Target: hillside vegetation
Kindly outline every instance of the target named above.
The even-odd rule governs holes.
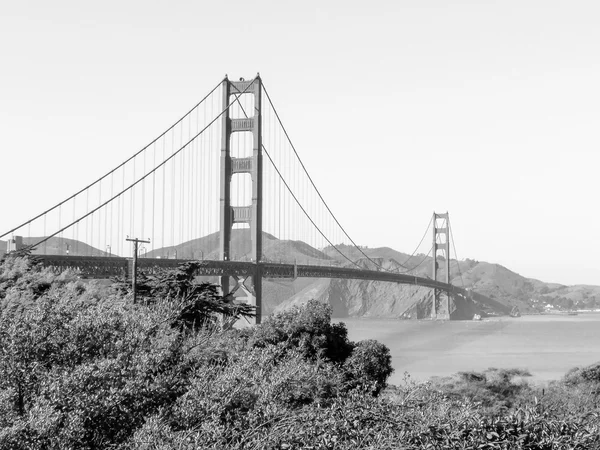
[[[109,287],[80,281],[72,271],[57,275],[36,265],[30,258],[8,257],[0,264],[0,449],[328,449],[443,448],[494,449],[597,448],[600,444],[599,406],[600,372],[596,366],[577,370],[543,392],[514,379],[523,372],[493,370],[483,373],[468,373],[430,383],[385,387],[392,370],[388,348],[375,341],[349,342],[344,324],[331,324],[331,309],[316,301],[271,316],[263,325],[239,330],[228,329],[220,314],[226,317],[250,315],[252,310],[221,297],[213,285],[196,282],[191,264],[144,281],[140,303],[133,304],[126,285],[117,283]]]
[[[430,290],[406,285],[392,285],[388,283],[351,280],[315,280],[298,283],[266,280],[264,289],[265,315],[291,304],[299,305],[316,296],[332,306],[336,317],[418,317],[417,310],[425,309],[430,297]],[[527,278],[500,265],[468,259],[459,261],[452,260],[450,266],[451,284],[472,289],[485,296],[506,306],[509,310],[515,306],[522,312],[528,313],[543,312],[549,305],[558,310],[600,308],[600,286],[589,286],[585,285],[569,286]],[[375,265],[365,258],[365,254],[387,270],[405,273],[409,268],[411,274],[422,277],[432,277],[432,258],[422,254],[411,255],[386,247],[372,248],[362,247],[360,251],[352,246],[338,245],[342,252],[352,260],[369,269],[376,269]],[[317,250],[300,241],[280,240],[267,233],[263,233],[265,259],[271,261],[295,261],[299,264],[317,264],[328,265],[334,263],[344,266],[351,264],[332,248]],[[208,236],[178,245],[150,252],[147,257],[173,257],[218,259],[218,232]],[[241,259],[248,259],[251,252],[249,230],[241,229],[232,232],[232,256]],[[492,304],[479,304],[458,313],[459,318],[471,318],[474,313],[504,314]],[[439,256],[439,265],[443,265],[443,257]],[[457,305],[463,310],[464,305]]]

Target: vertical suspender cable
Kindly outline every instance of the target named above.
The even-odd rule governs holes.
[[[463,278],[458,257],[456,250],[455,243],[453,237],[453,231],[452,231],[449,218],[447,219],[448,229],[448,234],[451,240],[454,252],[458,270],[461,280],[461,284],[463,288],[465,287]]]
[[[279,233],[278,237],[281,241],[283,239],[282,234],[281,226],[282,214],[281,207],[282,209],[282,186],[281,177],[278,178],[279,190],[279,195],[278,199],[279,203],[278,208],[278,223]],[[277,147],[281,152],[280,144],[280,140],[278,140],[278,147]]]
[[[213,177],[212,170],[213,137],[213,133],[217,128],[210,128],[207,139],[208,151],[208,167],[210,168],[207,173],[208,184],[207,189],[208,198],[212,201],[212,196],[213,194],[212,189]],[[210,208],[211,213],[209,217],[208,216],[206,221],[207,225],[207,228],[204,233],[205,235],[208,234],[208,230],[212,231],[213,223],[213,208]],[[213,111],[214,97],[212,97],[210,104],[210,117],[212,118]],[[219,200],[217,200],[217,205],[219,204]],[[205,118],[206,116],[206,108],[205,110]]]
[[[86,187],[80,190],[68,198],[58,204],[39,214],[32,219],[3,234],[0,235],[1,238],[15,231],[29,223],[56,209],[59,205],[67,202],[79,195],[105,178],[110,174],[123,167],[143,151],[144,151],[153,143],[168,133],[171,129],[177,125],[194,110],[192,109],[154,140],[118,166],[110,172],[106,174]],[[221,82],[219,82],[194,108],[201,104],[221,86]]]
[[[73,198],[73,222],[75,222],[76,216],[76,198],[77,197]],[[75,227],[73,227],[72,232],[72,240],[74,241],[78,240],[79,237],[76,238],[75,235],[77,228]]]
[[[199,205],[199,215],[197,223],[197,229],[198,237],[203,237],[207,234],[205,231],[205,218],[210,212],[209,205],[206,201],[206,193],[209,187],[203,185],[208,179],[204,174],[206,166],[206,145],[204,136],[201,136],[200,142],[200,146],[197,170],[198,170],[199,177],[197,181],[197,186],[198,192],[197,201]],[[203,110],[203,118],[206,118],[206,104]],[[197,128],[199,125],[199,117],[197,120]]]
[[[88,247],[90,243],[88,231],[89,221],[86,221],[85,223],[86,235],[85,243]],[[90,189],[86,190],[86,213],[89,212],[89,190]]]
[[[135,237],[135,215],[134,211],[135,205],[135,185],[130,191],[131,195],[130,196],[131,205],[130,203],[130,237]],[[134,158],[133,163],[133,180],[136,181],[136,158]]]
[[[193,171],[195,162],[195,158],[197,143],[195,139],[190,148],[190,152],[188,166],[188,176],[186,181],[187,187],[187,214],[188,216],[186,226],[187,224],[187,238],[189,242],[193,240],[192,232],[194,215],[193,210],[194,187],[193,182]],[[190,115],[190,119],[188,125],[188,140],[191,139],[191,128],[192,124]],[[193,259],[194,255],[193,248],[190,244],[189,250],[190,251],[188,256]]]
[[[195,151],[197,142],[195,139],[190,148],[189,155],[187,184],[187,205],[188,203],[187,213],[188,217],[187,222],[187,238],[189,242],[193,239],[192,235],[193,209],[192,201],[194,196],[192,180],[193,180],[193,174]],[[192,135],[191,128],[191,114],[188,123],[188,140],[190,140]],[[192,259],[194,255],[190,244],[189,248],[190,252],[188,256]]]
[[[166,249],[165,238],[165,216],[166,212],[165,197],[166,173],[166,165],[162,165],[162,201],[161,208],[162,212],[161,216],[162,218],[161,233],[161,246],[163,249],[163,258],[164,256],[164,250]],[[166,138],[163,138],[162,155],[162,160],[164,161],[166,157],[165,149],[166,143]]]
[[[94,256],[94,214],[92,213],[89,220],[90,226],[90,239],[88,243],[89,252],[90,256]]]
[[[201,157],[200,172],[202,176],[199,184],[199,188],[201,192],[201,197],[203,200],[203,214],[201,214],[200,219],[199,235],[204,237],[208,235],[211,228],[210,223],[210,218],[212,214],[212,199],[210,199],[208,193],[210,188],[210,180],[209,175],[212,168],[210,166],[210,153],[212,150],[208,144],[212,131],[212,127],[207,136],[202,136],[201,147]],[[203,118],[205,122],[207,119],[207,109],[205,103],[203,113]]]
[[[196,154],[198,150],[198,142],[196,139],[192,145],[190,156],[190,163],[188,167],[188,239],[193,241],[194,237],[193,233],[194,225],[194,200],[195,196],[194,173],[196,161]],[[188,130],[189,140],[192,136],[192,116],[190,116],[190,122],[188,126]],[[194,253],[192,252],[189,257],[194,257]]]
[[[102,213],[104,212],[105,220],[106,223],[106,215],[104,211],[105,210],[100,210],[98,213],[98,244],[97,248],[99,251],[99,255],[103,255],[103,251],[101,243],[101,225]],[[101,182],[99,183],[98,184],[98,196],[99,200],[98,204],[102,204],[102,182]]]
[[[186,154],[188,149],[186,148],[181,154],[179,158],[180,160],[180,190],[180,196],[179,200],[180,206],[179,235],[179,244],[184,244],[184,222],[185,224],[184,216],[185,218],[184,197],[185,193],[184,191],[185,175],[184,168],[186,161]],[[179,147],[181,148],[183,144],[183,126],[180,130],[180,143]],[[182,255],[177,257],[183,258],[183,247],[181,250]]]
[[[146,215],[145,217],[146,205],[145,197],[146,189],[146,178],[142,179],[141,194],[142,198],[141,213],[141,221],[140,228],[141,226],[141,231],[140,235],[142,239],[146,239],[145,228]],[[146,175],[146,156],[147,152],[145,151],[143,154],[143,168],[142,172],[143,176]]]
[[[175,177],[176,171],[175,164],[175,160],[172,160],[171,163],[172,168],[171,171],[171,181],[170,185],[171,195],[171,225],[170,230],[171,246],[173,247],[175,246],[174,235],[174,230],[175,226],[174,222],[175,218]],[[171,139],[171,153],[173,156],[175,146],[174,141],[175,143],[175,136],[173,131]]]
[[[156,200],[156,172],[154,172],[152,182],[152,206],[151,217],[152,215],[151,242],[150,246],[154,251],[155,247],[155,222]],[[154,143],[153,148],[153,167],[156,167],[156,143]]]
[[[62,233],[60,233],[58,241],[58,246],[57,251],[58,249],[58,254],[62,254],[63,250],[62,245],[63,247],[62,238]],[[58,215],[59,229],[62,229],[62,222],[61,224],[62,216],[62,205],[60,205],[58,209]]]
[[[121,227],[119,231],[119,237],[118,241],[122,256],[126,256],[125,242],[124,240],[125,236],[124,236],[126,228],[126,220],[125,211],[126,197],[127,196],[123,195],[118,197],[122,199],[121,204],[121,211],[120,215]],[[122,180],[122,192],[125,188],[126,182],[126,177],[125,168],[123,168]]]
[[[212,163],[213,157],[213,133],[219,128],[215,127],[211,127],[208,134],[207,139],[207,143],[208,147],[207,152],[208,166],[207,177],[208,181],[207,192],[207,197],[211,202],[213,199],[213,191],[212,187],[213,179]],[[208,230],[212,231],[213,227],[213,207],[210,210],[210,215],[206,218],[206,222],[207,226],[204,232],[205,235],[209,233]],[[213,111],[214,97],[212,97],[210,104],[210,117],[212,118]],[[207,116],[207,112],[205,108],[205,121]],[[217,199],[217,206],[219,203],[219,199]]]
[[[112,246],[113,230],[113,202],[111,202],[110,205],[110,232],[109,236],[107,240],[108,245],[110,245],[111,251],[108,253],[112,254],[113,250]],[[111,174],[110,184],[111,188],[110,194],[111,198],[114,196],[114,174]]]

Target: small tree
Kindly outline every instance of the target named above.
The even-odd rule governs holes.
[[[324,357],[331,361],[343,363],[351,353],[353,348],[353,343],[348,340],[346,325],[342,323],[331,324],[331,307],[316,300],[310,300],[304,306],[291,308],[271,316],[262,324],[258,326],[251,340],[251,345],[255,347],[262,347],[280,344],[290,348],[297,349],[306,357],[313,360],[319,357]]]
[[[348,381],[350,387],[360,387],[371,391],[373,395],[377,395],[387,384],[387,380],[394,370],[392,366],[389,348],[383,344],[375,340],[363,340],[356,344],[349,358],[345,361],[344,366]]]
[[[224,296],[219,293],[219,287],[211,283],[196,281],[198,271],[201,265],[200,261],[182,263],[177,269],[160,272],[156,275],[145,277],[140,290],[147,301],[153,302],[159,299],[170,299],[180,303],[180,314],[173,320],[173,326],[184,328],[193,328],[197,329],[209,325],[215,325],[218,321],[220,315],[227,317],[227,323],[232,324],[241,317],[251,317],[255,315],[255,307],[244,303],[236,303],[234,297],[229,295]]]

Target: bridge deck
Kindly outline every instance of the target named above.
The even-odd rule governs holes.
[[[455,286],[427,278],[411,275],[391,272],[333,266],[299,265],[281,263],[265,262],[257,263],[240,261],[194,260],[200,263],[199,275],[213,276],[229,275],[234,276],[251,276],[258,268],[264,278],[294,278],[299,277],[353,279],[392,282],[396,283],[414,285],[438,289],[457,294],[466,295],[466,290]],[[91,278],[104,278],[112,276],[127,276],[131,259],[120,257],[98,257],[51,255],[38,255],[44,265],[60,270],[71,268],[80,270],[84,276]],[[155,268],[177,268],[180,264],[192,261],[185,259],[160,259],[138,258],[138,268],[142,271],[151,271]]]
[[[510,308],[495,300],[475,292],[428,278],[398,273],[334,266],[299,265],[269,262],[262,262],[258,264],[246,261],[230,261],[175,259],[161,259],[139,258],[138,263],[139,270],[147,273],[159,268],[177,268],[180,264],[192,261],[200,263],[198,275],[209,276],[220,276],[225,275],[246,277],[256,273],[257,267],[261,272],[262,277],[269,279],[280,278],[294,279],[298,277],[351,279],[379,281],[419,286],[442,290],[451,294],[475,299],[479,302],[486,304],[506,314],[510,314]],[[37,255],[44,265],[51,267],[58,271],[70,268],[80,270],[83,276],[90,278],[108,278],[116,276],[128,277],[132,259],[120,257],[98,257],[51,255]]]

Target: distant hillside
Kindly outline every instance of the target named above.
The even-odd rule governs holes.
[[[53,237],[44,243],[34,248],[32,254],[37,255],[49,254],[58,255],[64,255],[68,254],[72,256],[108,256],[108,253],[91,246],[80,241],[67,238]],[[32,245],[44,239],[44,237],[23,237],[23,245]],[[6,241],[0,241],[0,251],[2,254],[6,252],[7,245]]]
[[[431,289],[392,283],[360,280],[322,279],[299,279],[295,280],[265,279],[263,283],[263,314],[269,314],[275,310],[280,310],[295,304],[302,304],[313,298],[331,304],[335,317],[386,317],[421,318],[429,316],[431,307]],[[330,264],[334,262],[342,266],[354,267],[334,249],[317,250],[303,242],[280,240],[264,232],[263,237],[264,259],[268,261],[296,261],[300,264]],[[411,264],[416,265],[423,260],[424,255],[418,255],[411,259],[407,255],[389,248],[377,249],[365,249],[365,253],[376,260],[376,265],[364,258],[360,251],[352,247],[344,247],[340,249],[361,267],[374,270],[379,266],[395,272],[406,272],[405,267],[397,261],[403,261],[407,266]],[[177,246],[158,249],[148,253],[147,257],[219,259],[219,234],[215,233]],[[232,231],[231,255],[233,260],[249,260],[251,248],[249,229],[237,229]],[[470,318],[476,313],[507,313],[503,308],[498,309],[496,305],[478,302],[471,305],[463,304],[451,304],[451,312],[455,318]],[[429,276],[431,272],[431,258],[428,264],[422,263],[413,273],[420,276]],[[452,274],[459,272],[458,265],[454,261]]]
[[[263,233],[263,252],[265,260],[274,262],[295,260],[300,264],[313,264],[333,260],[329,256],[301,241],[280,240],[267,233]],[[174,246],[157,249],[147,253],[146,257],[152,258],[156,257],[167,258],[192,258],[214,260],[219,259],[219,233],[215,233]],[[251,252],[250,229],[233,229],[231,243],[231,260],[250,260]]]
[[[263,252],[265,260],[276,262],[283,261],[287,262],[296,260],[298,264],[328,264],[333,260],[329,256],[301,241],[280,240],[267,233],[263,233]],[[147,253],[146,257],[151,258],[159,257],[164,258],[189,258],[213,260],[219,260],[219,232],[175,246],[160,248]],[[263,284],[263,314],[270,314],[283,301],[295,295],[317,280],[304,277],[296,280],[278,279],[264,279]],[[232,229],[231,256],[232,260],[250,260],[251,249],[250,230],[246,229]],[[216,278],[210,281],[217,282]]]
[[[394,283],[362,280],[332,279],[319,279],[297,294],[282,302],[275,310],[281,310],[293,305],[304,304],[313,298],[330,304],[333,310],[334,317],[412,317],[413,310],[422,310],[422,314],[415,313],[415,318],[422,318],[428,315],[431,298],[431,289]],[[395,271],[400,267],[396,261],[382,258],[376,258],[375,262],[384,269]],[[361,267],[367,269],[376,270],[375,264],[363,258],[356,263]]]
[[[391,283],[351,280],[319,280],[315,279],[273,280],[265,279],[263,286],[263,302],[265,315],[293,304],[303,303],[312,297],[330,303],[336,316],[385,317],[421,317],[428,314],[431,293],[429,289]],[[515,306],[523,313],[539,312],[549,309],[567,310],[600,308],[600,286],[579,285],[569,286],[526,278],[500,265],[468,259],[461,261],[451,260],[450,273],[452,284],[471,289],[484,296],[473,308],[457,304],[453,314],[458,316],[484,312],[498,313],[505,309],[493,305],[494,300],[509,309]],[[332,248],[318,250],[301,241],[280,240],[267,233],[263,233],[264,259],[268,261],[295,261],[299,264],[338,264],[342,266],[354,266]],[[432,277],[432,258],[423,254],[409,255],[387,247],[373,248],[363,247],[362,252],[388,270],[424,277]],[[219,259],[219,233],[213,234],[175,246],[152,250],[145,257],[205,259]],[[55,237],[35,250],[33,254],[66,254],[67,248],[70,255],[82,255],[107,256],[106,252],[72,239]],[[235,260],[249,260],[251,250],[250,229],[234,229],[232,233],[231,257]],[[348,246],[339,246],[340,250],[352,260],[365,267],[376,268],[358,249]],[[24,238],[25,244],[38,242],[42,237]],[[6,241],[0,241],[0,252],[6,252]],[[438,257],[438,262],[442,267],[444,258]],[[485,296],[493,301],[486,303]]]
[[[573,286],[565,286],[560,284],[543,282],[539,280],[527,278],[497,264],[467,259],[462,261],[452,260],[450,266],[450,276],[452,284],[463,287],[472,289],[509,307],[517,306],[521,312],[540,312],[547,308],[548,303],[558,309],[569,309],[573,308],[586,309],[600,308],[600,286],[579,285]],[[360,248],[369,258],[392,258],[398,261],[404,267],[399,270],[415,269],[409,272],[419,276],[432,277],[432,258],[419,254],[409,259],[410,255],[385,247],[379,248]],[[343,246],[342,251],[353,259],[365,258],[355,247]],[[324,252],[339,261],[344,260],[337,251],[327,247]],[[438,257],[438,263],[442,266],[444,258]]]
[[[376,317],[414,319],[428,318],[431,313],[432,291],[428,288],[417,286],[386,282],[363,280],[335,279],[322,279],[316,281],[297,294],[281,303],[275,310],[281,310],[293,305],[304,304],[312,298],[328,303],[332,306],[334,317]],[[486,315],[508,314],[510,308],[483,295],[477,295],[472,299],[452,298],[449,305],[450,311],[443,311],[444,302],[440,307],[440,312],[450,314],[451,319],[471,319],[475,314]],[[402,271],[402,266],[396,261],[392,259],[378,258],[373,256],[371,261],[365,258],[355,261],[356,265],[347,262],[346,267],[357,267],[372,270],[379,268],[394,272]]]
[[[416,254],[412,256],[387,247],[371,248],[363,247],[359,250],[353,246],[342,245],[337,247],[351,259],[355,261],[367,257],[374,259],[379,258],[386,260],[394,260],[399,264],[398,271],[404,273],[408,273],[423,277],[432,277],[432,258],[423,254]],[[467,262],[452,260],[450,266],[450,273],[451,281],[467,268],[468,264]],[[344,264],[349,262],[337,251],[329,247],[323,250],[324,253]],[[440,256],[438,259],[444,260]]]
[[[429,289],[389,283],[354,280],[265,280],[263,287],[265,314],[294,304],[303,303],[312,298],[317,298],[332,305],[337,316],[415,317],[428,314],[431,293]],[[450,277],[453,284],[473,290],[484,296],[475,308],[466,313],[466,305],[459,305],[459,311],[452,314],[458,315],[478,312],[499,313],[506,310],[493,305],[494,300],[509,310],[516,305],[523,313],[541,311],[549,304],[563,309],[600,307],[600,286],[568,286],[526,278],[500,265],[467,259],[462,261],[451,260]],[[341,246],[337,247],[351,260],[375,268],[365,257],[363,253],[387,269],[423,277],[432,277],[432,258],[422,254],[411,256],[388,247],[372,248],[362,247],[362,252],[352,246]],[[265,260],[274,261],[288,261],[295,260],[300,264],[329,264],[334,261],[343,266],[353,266],[333,248],[317,250],[303,242],[280,240],[264,232],[263,241]],[[210,259],[218,259],[219,233],[214,234],[176,246],[152,251],[147,256],[176,257],[190,257]],[[232,231],[232,259],[249,260],[251,247],[248,229]],[[438,257],[438,263],[443,266],[443,257]],[[493,300],[486,304],[485,297]]]

